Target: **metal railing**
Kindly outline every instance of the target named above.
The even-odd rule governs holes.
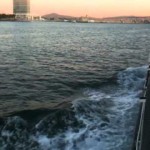
[[[138,131],[136,141],[136,150],[141,150],[142,146],[143,131],[144,119],[145,112],[146,100],[147,88],[150,76],[150,65],[149,66],[148,68],[146,80],[144,87],[144,92],[143,96],[140,100],[142,106],[141,107],[141,112],[140,116],[139,121]],[[150,56],[149,58],[149,64],[150,64]]]
[[[142,144],[143,131],[144,119],[145,107],[146,99],[141,99],[142,105],[140,119],[138,131],[136,142],[136,150],[141,150]]]

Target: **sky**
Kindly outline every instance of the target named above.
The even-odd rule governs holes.
[[[87,15],[93,17],[104,18],[102,17],[122,16],[146,16],[150,16],[150,0],[31,0],[31,13],[35,15],[43,15],[51,13],[57,13],[65,15],[78,16],[83,16]],[[13,0],[0,0],[0,13],[12,13],[13,4]]]

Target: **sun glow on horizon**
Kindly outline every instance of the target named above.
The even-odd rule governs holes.
[[[137,16],[150,16],[150,10],[149,5],[150,7],[150,1],[148,0],[138,0],[104,0],[106,1],[98,0],[92,0],[94,1],[88,0],[71,0],[73,1],[67,0],[63,0],[60,4],[60,1],[56,0],[31,0],[31,13],[34,14],[43,15],[51,13],[57,13],[66,15],[77,16],[83,16],[87,14],[88,16],[99,17],[99,18],[102,17],[121,16],[130,16],[128,15]],[[0,13],[12,13],[13,4],[12,0],[8,0],[6,1],[1,1],[0,4]]]

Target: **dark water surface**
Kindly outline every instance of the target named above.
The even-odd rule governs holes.
[[[42,107],[46,107],[50,104],[59,102],[67,99],[78,92],[79,88],[93,87],[98,86],[103,82],[113,77],[114,74],[119,70],[124,69],[130,66],[138,66],[147,62],[147,55],[150,48],[149,42],[150,38],[150,25],[119,25],[111,24],[113,25],[99,24],[80,24],[58,23],[1,23],[0,26],[0,103],[1,101],[0,110],[0,114],[21,110]]]
[[[134,120],[131,118],[136,118],[138,110],[138,94],[140,91],[145,77],[147,60],[150,49],[150,25],[106,24],[93,24],[65,23],[33,22],[29,23],[21,22],[0,22],[0,114],[1,117],[14,113],[26,110],[32,121],[32,117],[29,110],[36,110],[33,116],[38,116],[42,114],[47,114],[47,111],[43,113],[44,109],[53,108],[60,103],[64,104],[70,100],[73,104],[73,108],[69,109],[60,110],[55,114],[46,117],[43,115],[39,122],[32,126],[32,130],[28,130],[29,127],[22,118],[14,117],[7,118],[1,127],[0,147],[5,150],[19,150],[20,147],[25,150],[29,149],[40,150],[72,150],[87,150],[128,150],[131,146],[136,119]],[[20,132],[22,136],[22,140],[16,138]],[[21,128],[15,124],[21,124]],[[61,127],[57,125],[64,124]],[[128,131],[125,127],[129,127]],[[50,133],[53,129],[54,133]]]

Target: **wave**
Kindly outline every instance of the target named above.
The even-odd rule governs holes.
[[[142,67],[138,67],[134,68],[132,67],[128,68],[125,70],[119,73],[118,74],[118,81],[119,85],[126,89],[128,90],[126,91],[133,90],[131,91],[136,91],[140,89],[142,89],[143,83],[145,81],[146,75],[146,70],[148,66],[144,66]]]
[[[23,115],[13,116],[7,118],[3,120],[0,126],[1,135],[0,136],[0,145],[2,150],[14,149],[17,150],[21,149],[40,150],[86,150],[84,149],[91,150],[129,150],[132,146],[134,136],[134,132],[136,124],[137,115],[139,110],[139,102],[138,104],[139,95],[142,91],[146,74],[146,70],[147,66],[132,68],[131,67],[119,72],[117,76],[117,84],[106,84],[97,89],[87,88],[83,90],[82,95],[80,95],[72,102],[72,106],[68,108],[62,108],[44,112],[44,109],[41,113],[41,117],[38,119],[39,114],[32,116],[38,118],[33,121],[34,123],[29,119]]]

